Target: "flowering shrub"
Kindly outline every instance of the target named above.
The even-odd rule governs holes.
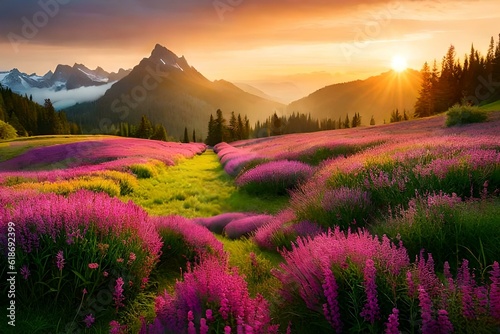
[[[183,280],[176,283],[173,294],[166,292],[156,298],[156,318],[152,324],[144,324],[141,333],[154,331],[160,333],[206,333],[210,332],[221,333],[277,333],[279,327],[271,324],[268,302],[262,296],[258,295],[254,298],[250,297],[247,288],[247,284],[243,278],[218,260],[207,258],[200,263],[189,269],[183,276]]]
[[[413,257],[419,254],[422,248],[433,254],[438,267],[442,267],[447,260],[454,267],[458,266],[458,259],[467,259],[474,268],[480,269],[498,259],[500,252],[500,247],[496,236],[500,234],[500,227],[497,222],[500,215],[499,200],[464,201],[455,194],[450,195],[443,193],[438,193],[425,196],[418,196],[410,200],[406,209],[402,208],[394,212],[386,218],[379,220],[372,228],[372,232],[379,235],[386,234],[394,239],[399,238],[403,241],[409,253]]]
[[[198,224],[207,228],[212,232],[219,234],[222,234],[224,229],[226,225],[235,220],[247,217],[251,214],[245,213],[235,212],[233,213],[226,213],[211,217],[205,218],[194,218],[193,221]]]
[[[242,237],[247,236],[252,232],[269,222],[273,217],[269,215],[254,215],[252,216],[246,217],[231,221],[230,223],[226,225],[223,232],[225,236],[231,239],[237,239]]]
[[[97,295],[113,291],[116,280],[120,277],[125,282],[122,286],[120,305],[134,297],[144,286],[158,258],[162,245],[158,234],[151,224],[145,211],[130,202],[125,203],[102,194],[80,191],[65,197],[52,194],[39,194],[32,192],[20,200],[14,191],[4,190],[0,192],[0,203],[5,204],[1,219],[0,231],[6,235],[8,221],[16,222],[16,262],[22,270],[22,278],[19,282],[16,292],[21,300],[28,300],[39,303],[65,301],[69,307],[81,304],[79,315],[83,318],[88,316],[88,310],[95,301]],[[102,314],[91,315],[96,320],[112,309],[110,304],[104,304]],[[4,254],[7,250],[6,239],[0,239],[0,251]],[[93,323],[90,316],[86,323]]]
[[[300,162],[283,160],[284,161],[275,161],[262,164],[251,169],[240,175],[236,180],[236,185],[244,189],[250,193],[267,193],[281,195],[286,194],[288,190],[291,190],[311,177],[313,173],[313,168],[306,164]]]
[[[449,264],[445,263],[443,280],[436,274],[434,260],[430,253],[426,259],[423,251],[411,265],[405,249],[401,244],[397,248],[384,236],[381,241],[365,232],[344,234],[338,229],[313,238],[299,238],[291,251],[283,251],[284,262],[274,274],[282,283],[282,314],[290,314],[293,327],[299,331],[341,332],[345,329],[351,332],[381,332],[386,329],[386,333],[413,332],[431,333],[472,332],[491,333],[500,326],[497,310],[498,288],[500,271],[498,262],[494,262],[487,283],[475,277],[469,268],[467,259],[463,261],[455,278],[451,275]],[[302,319],[316,319],[315,322],[302,322]]]
[[[159,266],[165,266],[172,267],[173,270],[178,271],[180,267],[185,267],[185,262],[197,260],[205,256],[211,255],[224,261],[226,257],[222,245],[208,229],[180,216],[170,216],[168,217],[160,217],[152,219],[158,232],[162,239],[163,245],[161,253]]]
[[[396,247],[386,237],[380,241],[365,231],[344,233],[337,229],[313,238],[299,238],[289,251],[283,251],[284,262],[274,274],[282,283],[281,295],[283,299],[282,307],[286,308],[290,314],[301,314],[301,317],[317,319],[318,324],[316,330],[335,329],[338,333],[344,328],[355,329],[359,332],[367,331],[371,328],[382,328],[382,316],[386,319],[391,309],[386,309],[397,297],[398,276],[410,265],[406,251],[402,246]],[[291,317],[292,324],[301,329],[301,319]]]
[[[292,242],[296,240],[299,237],[313,237],[324,232],[324,230],[316,224],[307,221],[297,222],[294,212],[291,210],[284,210],[276,216],[272,218],[269,222],[256,230],[253,239],[258,246],[265,249],[274,251],[278,249],[285,248],[290,249]]]

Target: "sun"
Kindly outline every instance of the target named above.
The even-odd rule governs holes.
[[[401,72],[407,69],[407,62],[406,58],[400,55],[396,55],[392,57],[391,65],[392,69],[397,72]]]

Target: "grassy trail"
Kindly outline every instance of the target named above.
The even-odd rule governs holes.
[[[158,170],[158,175],[152,178],[139,180],[139,188],[129,195],[122,198],[126,200],[132,200],[143,207],[152,215],[181,215],[188,218],[199,217],[207,217],[226,212],[238,211],[245,212],[261,212],[276,213],[286,205],[288,199],[284,198],[255,197],[239,191],[234,184],[234,180],[225,173],[215,153],[211,150],[207,150],[204,154],[193,158],[180,161],[177,165]]]

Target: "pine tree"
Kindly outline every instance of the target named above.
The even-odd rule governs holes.
[[[167,141],[167,133],[165,127],[161,124],[157,124],[154,129],[154,132],[151,138],[152,139],[154,140]]]
[[[150,139],[153,134],[154,130],[150,120],[146,117],[148,116],[143,115],[141,118],[141,121],[135,135],[139,138]]]
[[[399,111],[397,107],[391,114],[390,123],[402,122],[403,118],[399,112]]]
[[[189,143],[189,140],[187,127],[185,127],[184,132],[184,136],[182,142],[185,143]]]
[[[223,116],[222,110],[218,109],[216,113],[216,118],[214,122],[214,140],[215,144],[222,142],[227,138],[227,133],[226,135],[227,130],[226,125],[226,120]]]
[[[347,129],[350,128],[350,121],[349,116],[350,115],[346,114],[346,117],[344,121],[343,128]]]
[[[208,125],[208,133],[206,141],[206,144],[212,146],[218,143],[215,142],[215,123],[213,115],[211,113]]]
[[[370,121],[370,126],[374,126],[376,124],[375,121],[373,114]]]
[[[240,114],[238,114],[237,121],[237,125],[236,138],[237,140],[241,140],[244,139],[244,127],[243,120]]]
[[[234,111],[232,111],[231,114],[229,122],[228,131],[228,136],[227,141],[230,142],[237,140],[237,134],[236,136],[237,130],[237,120]]]
[[[272,125],[271,132],[271,136],[275,136],[283,134],[282,133],[282,121],[275,112],[272,117],[271,124]]]
[[[197,142],[196,131],[194,128],[192,134],[192,139],[195,144]]]
[[[429,67],[426,61],[421,71],[421,87],[419,92],[419,96],[415,104],[415,116],[416,118],[431,116],[434,112],[433,80],[432,75]]]

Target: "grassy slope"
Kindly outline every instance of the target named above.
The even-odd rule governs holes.
[[[488,111],[500,111],[500,100],[496,101],[486,105],[480,107],[481,110]]]
[[[139,180],[139,188],[133,193],[122,199],[131,200],[145,208],[151,215],[170,215],[175,214],[190,218],[195,217],[207,217],[226,212],[237,211],[247,212],[247,211],[275,213],[286,205],[287,200],[283,198],[267,198],[253,197],[237,190],[232,179],[225,173],[213,151],[209,150],[203,155],[181,161],[175,166],[169,167],[160,171],[157,177]]]

